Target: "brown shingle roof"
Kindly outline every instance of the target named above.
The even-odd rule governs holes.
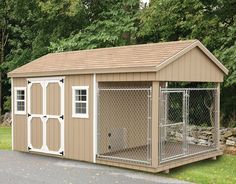
[[[88,50],[74,51],[48,54],[33,61],[25,65],[14,70],[8,74],[10,77],[31,76],[40,76],[61,75],[81,73],[104,73],[127,72],[134,72],[155,71],[158,66],[170,58],[174,56],[186,48],[199,41],[195,40],[190,40],[186,41],[181,41],[147,44],[127,46],[110,48],[104,48]]]

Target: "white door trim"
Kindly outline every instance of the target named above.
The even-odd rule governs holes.
[[[64,85],[65,77],[50,77],[48,78],[29,78],[27,79],[28,85],[27,84],[28,106],[28,111],[27,116],[28,116],[27,120],[28,144],[28,150],[34,152],[38,152],[50,154],[60,155],[64,155]],[[46,103],[47,101],[47,97],[46,93],[47,87],[49,83],[58,83],[60,87],[61,93],[61,114],[59,115],[47,115],[47,107]],[[59,151],[51,151],[48,149],[46,139],[47,141],[47,136],[46,134],[47,130],[46,126],[48,119],[52,119],[51,118],[57,119],[60,123],[61,129],[61,137],[60,135],[61,140],[60,141],[61,145]],[[33,148],[31,140],[31,121],[33,117],[41,118],[41,120],[43,124],[43,144],[41,149],[37,149]],[[43,104],[43,110],[42,114],[31,114],[31,90],[32,84],[36,84],[36,83],[40,84],[42,88],[43,92],[42,96]]]

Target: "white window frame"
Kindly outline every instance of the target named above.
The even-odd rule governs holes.
[[[89,86],[72,86],[72,117],[75,118],[88,118],[89,116],[89,111],[88,113],[89,107],[88,109],[89,101]],[[78,90],[86,90],[86,101],[75,101],[75,91]],[[80,113],[76,113],[75,106],[76,103],[86,103],[86,114]]]
[[[14,108],[15,112],[13,113],[20,115],[26,115],[26,87],[14,87]],[[24,102],[25,105],[24,110],[25,111],[18,111],[17,108],[17,102],[20,101]],[[17,97],[17,91],[20,91],[18,90],[24,91],[24,100],[18,100]]]

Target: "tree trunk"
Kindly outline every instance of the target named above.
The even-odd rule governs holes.
[[[1,67],[4,61],[4,58],[5,46],[8,39],[8,34],[6,34],[6,27],[3,27],[6,25],[3,25],[2,29],[1,27],[0,29],[1,33],[0,31],[0,40],[1,38],[0,43],[0,67]],[[2,117],[1,119],[2,111],[2,105],[3,107],[2,101],[3,97],[2,96],[2,69],[0,69],[0,125],[2,122]]]
[[[3,38],[3,28],[0,29],[1,30],[0,35],[1,40],[0,41],[0,67],[2,64],[4,55],[3,57],[3,43],[4,45]],[[0,68],[0,124],[2,124],[2,117],[1,119],[2,111],[2,72]]]
[[[0,66],[2,65],[4,57],[4,28],[1,29],[0,37],[1,35],[0,50]],[[2,111],[2,72],[0,68],[0,124],[2,124],[2,117],[1,119]]]

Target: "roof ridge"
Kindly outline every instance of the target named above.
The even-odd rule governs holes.
[[[80,52],[92,52],[102,50],[118,49],[129,48],[143,47],[147,46],[167,44],[179,43],[183,42],[181,43],[188,42],[193,43],[199,40],[195,39],[192,39],[190,40],[186,40],[170,41],[163,42],[151,43],[142,44],[132,45],[128,45],[112,47],[97,48],[93,49],[76,50],[72,51],[66,51],[51,53],[46,54],[48,55],[52,55],[69,54],[74,54]]]

